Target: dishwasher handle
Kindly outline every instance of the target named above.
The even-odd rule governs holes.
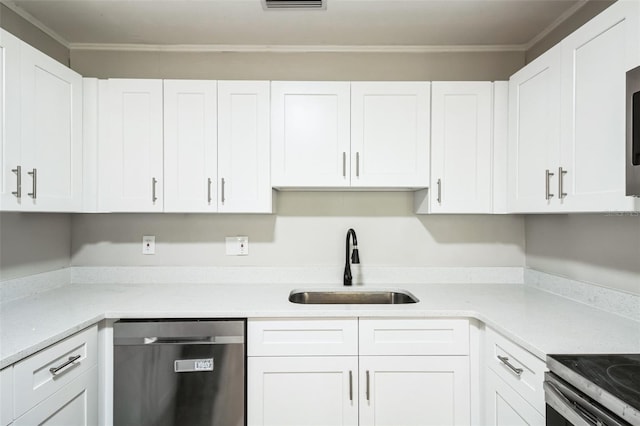
[[[118,346],[135,345],[210,345],[233,344],[244,344],[244,336],[205,336],[183,337],[159,337],[151,336],[149,337],[126,337],[114,338],[114,345]]]

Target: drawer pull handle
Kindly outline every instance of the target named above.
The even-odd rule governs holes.
[[[351,369],[349,372],[349,398],[350,402],[353,402],[353,375]]]
[[[518,368],[514,366],[509,362],[509,358],[507,357],[498,355],[497,358],[513,372],[519,377],[523,372],[524,371],[522,368]]]
[[[74,356],[70,356],[67,361],[60,365],[59,366],[50,368],[49,370],[52,375],[56,375],[59,371],[71,364],[72,364],[76,361],[81,358],[81,355],[76,355]]]

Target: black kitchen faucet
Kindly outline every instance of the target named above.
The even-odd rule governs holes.
[[[351,255],[351,262],[354,264],[360,264],[359,256],[357,238],[354,229],[350,228],[347,232],[346,238],[345,265],[343,281],[344,286],[352,286],[352,275],[350,265],[349,252],[349,248],[350,236],[352,237],[353,243],[353,251]]]

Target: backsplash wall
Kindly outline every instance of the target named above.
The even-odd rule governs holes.
[[[618,290],[640,295],[640,212],[630,213],[577,214],[569,215],[528,215],[525,220],[526,262],[528,267],[541,271]]]
[[[118,214],[72,215],[72,266],[122,266],[145,265],[184,266],[335,266],[344,264],[346,230],[352,226],[357,232],[362,264],[369,266],[411,266],[420,267],[439,266],[524,266],[524,217],[512,215],[467,215],[417,216],[413,214],[413,194],[404,192],[283,192],[278,194],[277,215],[154,214]],[[224,236],[247,235],[249,239],[249,256],[225,256]],[[141,255],[141,240],[143,235],[156,235],[156,255]]]

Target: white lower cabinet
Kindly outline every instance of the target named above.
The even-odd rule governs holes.
[[[11,423],[13,419],[13,366],[8,367],[0,370],[0,426],[5,426]]]
[[[86,426],[97,425],[98,421],[97,398],[98,388],[97,365],[79,377],[14,421],[15,426],[47,425],[54,426]]]
[[[490,328],[487,328],[485,334],[485,383],[484,387],[485,424],[495,426],[544,425],[545,421],[544,413],[545,407],[543,384],[546,367],[545,362]]]
[[[470,425],[470,391],[469,339],[462,326],[468,327],[468,321],[456,319],[445,320],[352,318],[348,319],[249,319],[248,324],[248,386],[247,397],[249,425],[453,425]],[[398,344],[404,349],[398,353]]]
[[[0,371],[0,389],[2,398],[0,424],[4,426],[9,424],[26,426],[35,425],[86,426],[98,424],[98,372],[97,349],[97,326],[94,325],[54,344]]]
[[[545,425],[545,420],[544,416],[532,407],[521,395],[508,385],[492,370],[488,370],[486,377],[485,395],[486,401],[486,418],[484,424],[487,426],[541,426]]]
[[[470,425],[470,404],[469,359],[464,356],[365,356],[360,358],[360,425],[392,426],[397,425],[409,426],[416,425]]]
[[[334,425],[358,425],[357,380],[358,356],[353,356],[321,357],[249,357],[248,370],[249,383],[247,392],[248,404],[248,425],[294,426],[313,425],[321,426]]]

